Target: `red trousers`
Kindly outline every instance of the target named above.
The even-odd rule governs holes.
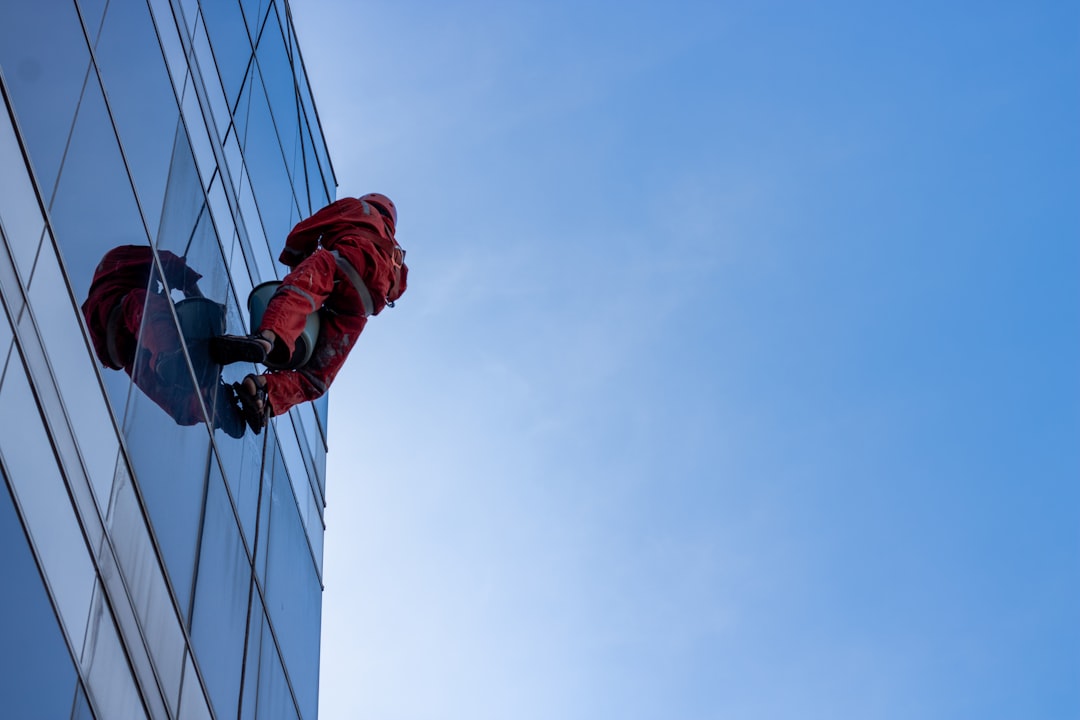
[[[311,359],[303,367],[296,370],[268,371],[265,376],[269,402],[275,415],[282,415],[295,405],[318,398],[326,393],[367,322],[360,297],[350,280],[339,267],[336,258],[327,250],[320,248],[302,261],[284,278],[280,287],[268,303],[258,331],[271,330],[278,338],[273,352],[291,356],[297,339],[303,331],[308,314],[316,311],[320,313],[320,330]]]

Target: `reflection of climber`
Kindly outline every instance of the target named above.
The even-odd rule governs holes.
[[[211,357],[223,364],[242,361],[281,364],[292,355],[309,313],[320,312],[321,326],[311,359],[300,369],[250,375],[234,386],[249,425],[258,433],[271,415],[281,415],[297,404],[315,399],[326,392],[366,324],[368,316],[377,315],[387,304],[391,306],[406,290],[408,267],[403,263],[405,254],[395,240],[396,208],[388,197],[376,193],[338,200],[297,225],[288,236],[280,261],[292,268],[268,303],[257,333],[250,336],[224,336],[210,340]]]
[[[179,333],[170,310],[170,300],[159,287],[160,280],[154,271],[153,255],[149,246],[126,245],[112,249],[103,258],[95,271],[88,296],[82,308],[97,357],[106,367],[127,372],[137,386],[180,425],[194,425],[203,421],[204,417],[185,362]],[[232,437],[242,437],[245,427],[235,411],[231,387],[223,384],[219,378],[211,386],[202,388],[203,398],[211,412],[217,407],[214,426],[223,428]],[[170,289],[179,290],[187,297],[203,297],[196,283],[201,275],[188,267],[184,259],[161,249],[159,254],[165,281]]]

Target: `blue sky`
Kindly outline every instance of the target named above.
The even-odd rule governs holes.
[[[322,718],[439,719],[1080,718],[1080,14],[1076,3],[527,2],[305,1],[292,8],[343,195],[378,190],[396,199],[411,272],[408,295],[371,324],[332,391],[321,702]]]

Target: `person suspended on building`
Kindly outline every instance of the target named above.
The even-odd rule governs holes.
[[[192,426],[204,421],[203,403],[213,419],[213,426],[234,437],[242,437],[245,427],[231,386],[223,384],[218,373],[197,390],[184,357],[183,343],[171,310],[167,291],[179,291],[187,298],[204,297],[197,284],[202,275],[188,266],[185,259],[165,250],[158,250],[162,273],[154,271],[154,252],[148,245],[122,245],[108,251],[96,267],[86,301],[81,306],[96,356],[105,367],[126,372],[137,387],[182,426]]]
[[[278,260],[291,269],[268,302],[257,331],[249,336],[225,335],[210,340],[210,357],[218,363],[251,362],[283,367],[293,355],[298,338],[304,330],[309,313],[318,312],[321,325],[311,358],[303,366],[293,369],[271,369],[261,374],[250,374],[233,386],[249,426],[258,434],[272,416],[284,414],[295,405],[321,397],[328,390],[370,318],[393,304],[406,290],[408,269],[404,262],[405,252],[395,240],[397,216],[395,204],[383,194],[373,193],[357,197],[339,199],[293,227]]]

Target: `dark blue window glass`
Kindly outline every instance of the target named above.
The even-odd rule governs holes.
[[[57,242],[61,248],[76,298],[80,301],[85,299],[96,267],[107,251],[121,244],[147,244],[147,236],[96,77],[91,74],[79,110],[51,212]]]
[[[211,471],[192,617],[192,640],[196,656],[217,717],[236,717],[239,698],[246,624],[251,588],[251,569],[224,483],[215,463]]]
[[[109,4],[95,52],[95,56],[124,151],[134,179],[144,214],[150,227],[155,225],[160,214],[179,111],[147,5],[143,2],[114,2]]]
[[[132,392],[124,428],[133,468],[181,610],[186,615],[190,601],[196,550],[205,490],[209,456],[209,438],[205,425],[181,428],[166,412],[138,389]]]
[[[70,716],[78,685],[78,681],[73,662],[8,490],[5,477],[0,473],[0,546],[0,588],[0,639],[0,694],[5,718],[64,718]]]
[[[285,150],[281,146],[263,87],[260,73],[256,67],[249,77],[237,116],[245,159],[263,227],[275,257],[299,214],[293,195],[292,185],[286,170]],[[245,215],[245,219],[251,224],[253,218]],[[291,144],[287,150],[291,155],[293,148]],[[241,110],[246,112],[241,119]]]
[[[319,638],[321,614],[321,587],[288,478],[275,475],[272,496],[266,591],[266,608],[274,627],[285,665],[292,680],[298,702],[304,717],[315,718],[317,705]],[[299,487],[306,488],[307,484],[305,479]]]
[[[298,164],[302,167],[302,148],[299,137],[299,124],[301,108],[293,73],[277,12],[270,11],[256,54],[264,84],[264,88],[287,166],[292,178],[303,188],[305,178],[297,177],[295,170]]]
[[[71,720],[94,720],[94,716],[90,708],[84,689],[80,684],[77,690],[74,705],[71,716]]]
[[[259,665],[259,679],[256,716],[259,720],[295,720],[299,717],[282,667],[282,663],[269,628],[264,622],[264,628],[261,646],[261,657]],[[314,720],[315,714],[308,715],[303,716],[309,720]]]
[[[259,684],[259,668],[262,646],[263,628],[265,624],[264,609],[259,595],[256,591],[252,596],[252,601],[249,609],[248,628],[245,650],[244,673],[242,681],[240,719],[245,720],[256,720],[257,704]]]
[[[22,2],[0,2],[0,64],[15,107],[17,117],[28,146],[39,183],[47,196],[52,193],[89,63],[89,54],[75,5],[69,0],[39,0],[30,12]]]
[[[249,34],[253,46],[257,41],[266,19],[266,15],[272,0],[240,0]]]
[[[230,108],[234,107],[252,56],[252,49],[240,5],[236,2],[222,2],[218,0],[209,0],[202,3],[203,17],[211,44],[218,71]],[[204,73],[211,72],[211,68],[202,68]],[[218,128],[224,133],[225,128]]]

